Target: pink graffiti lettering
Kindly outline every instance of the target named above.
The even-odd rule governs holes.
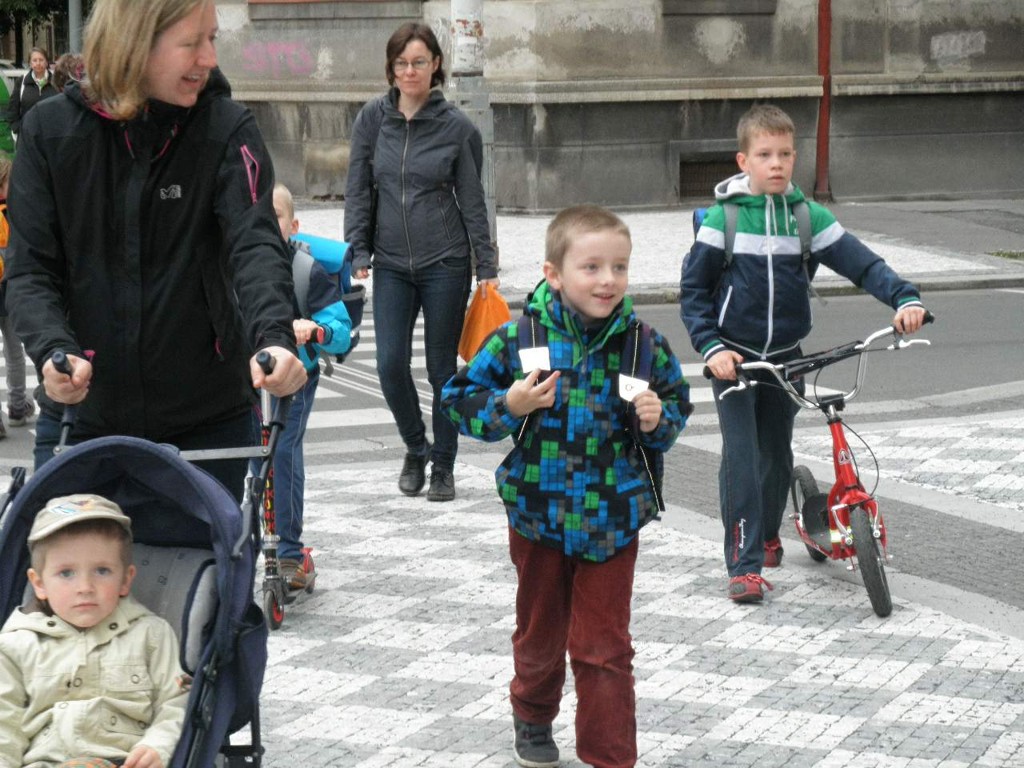
[[[300,41],[273,41],[269,42],[253,42],[246,45],[243,50],[243,66],[247,72],[276,78],[284,76],[309,75],[316,69],[315,59],[307,48],[305,43]]]

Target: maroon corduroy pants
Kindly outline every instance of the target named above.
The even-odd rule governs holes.
[[[637,764],[634,680],[632,662],[634,655],[629,627],[638,538],[606,562],[596,563],[566,556],[558,550],[528,540],[509,528],[510,556],[519,576],[516,603],[517,628],[512,636],[515,674],[510,687],[513,712],[521,719],[534,724],[550,724],[558,713],[566,672],[566,652],[570,658],[577,696],[576,729],[576,753],[581,762],[600,768],[627,768]]]

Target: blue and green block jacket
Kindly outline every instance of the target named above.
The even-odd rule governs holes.
[[[514,447],[495,471],[498,492],[506,507],[510,526],[525,538],[590,561],[603,562],[634,540],[640,528],[658,515],[658,506],[649,476],[628,429],[628,404],[618,396],[617,375],[627,330],[634,315],[628,296],[600,330],[588,333],[545,282],[529,297],[525,311],[545,326],[552,370],[560,371],[554,406],[528,415],[522,437],[518,437],[525,420],[508,412],[504,396],[511,384],[529,373],[521,368],[517,322],[506,323],[490,336],[472,360],[443,387],[442,408],[463,434],[489,442],[514,436]],[[683,428],[689,411],[689,387],[666,340],[652,329],[653,357],[650,386],[660,397],[664,409],[657,429],[634,436],[647,448],[667,452]]]

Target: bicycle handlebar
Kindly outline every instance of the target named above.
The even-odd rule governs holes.
[[[777,364],[764,361],[753,361],[740,363],[736,367],[738,383],[721,392],[721,398],[764,382],[749,379],[745,374],[756,371],[765,371],[772,375],[790,398],[802,408],[817,409],[821,407],[821,403],[801,395],[792,383],[806,374],[854,357],[859,358],[854,388],[840,395],[843,401],[852,400],[859,392],[864,378],[866,367],[865,353],[879,340],[891,336],[893,340],[886,350],[897,351],[919,344],[930,345],[930,341],[923,339],[906,339],[894,326],[890,325],[871,334],[863,341],[852,342],[827,350]],[[932,323],[935,318],[931,312],[926,312],[924,324]],[[703,371],[705,378],[714,378],[710,368],[705,366]]]

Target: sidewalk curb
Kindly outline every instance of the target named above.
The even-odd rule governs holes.
[[[909,278],[923,293],[942,291],[976,290],[1014,288],[1024,288],[1024,272],[1017,274],[977,275],[945,275],[941,277]],[[661,284],[642,284],[628,291],[635,305],[673,304],[679,301],[679,285]],[[856,295],[865,293],[861,288],[845,281],[832,280],[828,282],[814,285],[817,294],[824,297]],[[503,285],[501,289],[506,298],[510,308],[522,308],[525,303],[525,296],[507,296],[517,288],[507,288]],[[529,293],[532,288],[521,293]]]

